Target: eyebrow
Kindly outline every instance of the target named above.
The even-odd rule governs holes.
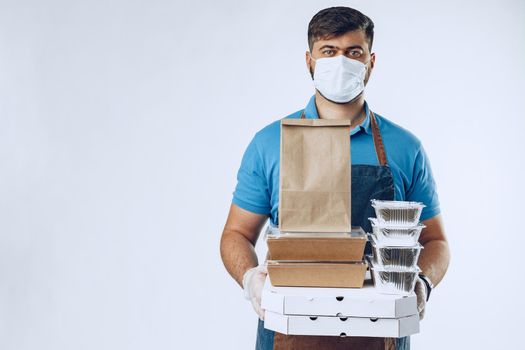
[[[324,45],[318,50],[326,49],[324,48],[335,49],[340,49],[336,46],[332,45]],[[354,49],[359,48],[357,49],[365,50],[359,45],[352,45],[354,46],[347,47],[346,50]]]

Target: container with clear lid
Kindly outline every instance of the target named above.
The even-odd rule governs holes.
[[[376,218],[369,218],[372,228],[374,237],[379,245],[396,246],[409,246],[416,245],[422,230],[426,226],[422,224],[418,224],[414,226],[401,226],[380,224]]]
[[[413,292],[418,275],[421,271],[417,266],[409,269],[401,270],[394,268],[374,266],[372,262],[371,273],[375,288],[380,293],[386,294],[409,295]]]
[[[351,232],[331,233],[319,233],[313,232],[309,233],[281,232],[276,226],[268,225],[265,235],[268,247],[269,255],[269,259],[283,261],[362,261],[365,247],[367,240],[367,236],[361,227],[353,227]]]
[[[418,224],[421,213],[425,205],[419,202],[395,201],[385,201],[372,199],[371,202],[372,207],[374,207],[377,218],[379,224],[393,226],[415,226]]]
[[[373,265],[379,267],[393,268],[401,270],[409,270],[417,266],[418,259],[423,246],[417,242],[416,245],[403,247],[395,246],[383,246],[379,244],[373,236],[371,236],[372,248],[372,254],[371,260]]]

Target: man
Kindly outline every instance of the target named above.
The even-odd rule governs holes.
[[[375,65],[376,55],[372,51],[374,23],[359,11],[346,7],[335,7],[321,10],[310,21],[308,29],[309,50],[306,54],[306,63],[313,80],[316,91],[304,110],[297,111],[285,118],[351,119],[352,199],[352,225],[361,226],[370,233],[370,224],[367,219],[372,212],[370,198],[424,202],[425,206],[420,219],[426,226],[420,237],[420,243],[424,246],[418,264],[423,271],[415,287],[421,319],[429,293],[443,278],[449,264],[449,249],[444,232],[436,189],[428,159],[419,140],[409,132],[385,118],[372,112],[365,101],[363,91]],[[267,272],[263,263],[259,267],[254,248],[262,228],[269,217],[273,226],[278,224],[280,132],[280,119],[256,133],[244,154],[237,177],[238,181],[221,241],[221,255],[226,268],[231,275],[244,290],[246,298],[250,300],[260,319],[257,334],[257,349],[384,349],[388,348],[409,349],[409,338],[392,339],[357,337],[333,337],[287,336],[264,329],[263,324],[264,312],[260,306],[261,289]]]

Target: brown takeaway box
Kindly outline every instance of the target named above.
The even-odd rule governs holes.
[[[364,261],[356,262],[341,262],[337,263],[331,262],[290,262],[268,261],[268,270],[270,281],[273,286],[313,287],[362,288],[367,267],[367,265]]]
[[[353,227],[351,233],[323,233],[315,234],[307,233],[303,234],[293,233],[279,233],[267,235],[267,241],[270,260],[289,261],[297,261],[301,260],[306,261],[341,262],[362,261],[367,238],[365,233],[361,227]]]

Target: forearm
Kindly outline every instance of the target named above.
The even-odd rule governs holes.
[[[225,230],[222,236],[220,248],[222,260],[228,272],[242,288],[242,279],[245,272],[249,269],[258,265],[258,260],[252,243],[244,236],[232,230]]]
[[[435,286],[442,280],[448,268],[450,257],[449,247],[447,242],[443,240],[431,240],[425,243],[420,255],[418,264],[422,271],[432,282]]]

